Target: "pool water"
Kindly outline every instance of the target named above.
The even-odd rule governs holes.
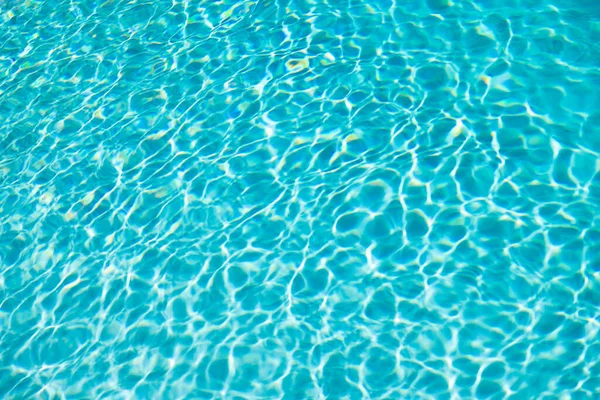
[[[600,399],[600,2],[593,0],[256,0],[252,1],[132,0],[0,1],[0,395],[1,399]]]

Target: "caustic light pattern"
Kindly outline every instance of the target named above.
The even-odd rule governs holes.
[[[184,1],[5,0],[0,3],[0,398],[14,399],[600,399],[600,3],[590,0],[452,0],[400,1],[330,0]]]

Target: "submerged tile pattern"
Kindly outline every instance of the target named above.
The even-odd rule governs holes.
[[[402,399],[592,399],[600,397],[600,68],[600,3],[593,1],[463,0],[392,1],[380,0],[133,1],[31,0],[0,2],[0,395],[6,399],[177,399]]]

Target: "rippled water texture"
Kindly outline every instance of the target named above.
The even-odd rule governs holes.
[[[14,399],[600,399],[600,2],[593,0],[400,0],[108,1],[1,0],[0,21],[0,398]]]

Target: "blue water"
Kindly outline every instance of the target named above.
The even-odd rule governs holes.
[[[0,399],[600,399],[600,2],[593,0],[427,0],[423,1],[325,0],[186,1],[0,0]]]

